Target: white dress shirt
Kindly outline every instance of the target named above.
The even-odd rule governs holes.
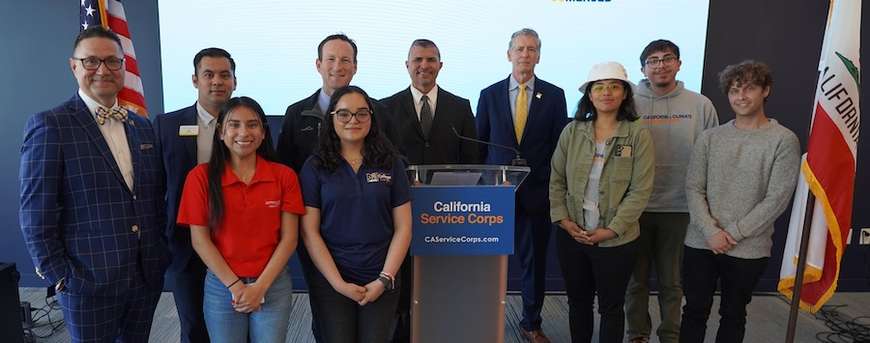
[[[197,102],[196,104],[197,114],[197,123],[199,127],[197,137],[197,163],[201,164],[209,162],[212,151],[213,137],[215,132],[216,122],[216,118]]]
[[[422,105],[422,96],[427,95],[429,99],[429,103],[431,111],[433,122],[435,117],[437,98],[438,88],[437,83],[428,93],[424,94],[419,90],[412,86],[410,88],[415,107],[416,112],[419,122]]]
[[[134,178],[131,153],[124,126],[124,123],[114,119],[107,119],[103,125],[97,125],[103,136],[111,152],[128,188],[132,191]],[[84,93],[80,88],[78,94],[82,99],[96,122],[96,112],[98,107],[104,107]],[[112,108],[118,107],[117,98]]]
[[[516,121],[516,101],[519,94],[519,88],[520,84],[514,77],[512,73],[509,79],[509,92],[510,104],[512,115],[515,123]],[[530,112],[532,100],[532,96],[534,93],[534,89],[535,77],[534,75],[526,82],[526,86],[528,113]]]

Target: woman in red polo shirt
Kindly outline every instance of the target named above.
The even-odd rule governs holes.
[[[219,113],[210,163],[199,165],[190,172],[186,180],[177,222],[190,226],[193,247],[208,268],[204,289],[204,315],[211,342],[284,342],[292,303],[292,288],[291,281],[284,268],[297,243],[299,215],[304,214],[299,184],[295,173],[290,168],[273,161],[274,152],[264,112],[257,102],[247,97],[237,97],[229,100]]]

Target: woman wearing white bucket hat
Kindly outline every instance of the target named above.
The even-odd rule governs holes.
[[[573,121],[562,132],[552,159],[550,186],[551,220],[562,228],[556,235],[557,254],[565,281],[569,306],[569,323],[572,342],[591,342],[594,322],[592,309],[595,295],[598,295],[598,311],[601,316],[599,331],[599,342],[622,342],[625,322],[623,307],[626,288],[636,260],[637,248],[635,241],[639,235],[638,219],[645,207],[652,190],[654,169],[654,152],[651,134],[639,122],[634,106],[631,83],[623,66],[614,61],[594,65],[580,90],[583,94]]]

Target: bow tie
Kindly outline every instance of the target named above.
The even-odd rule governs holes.
[[[102,107],[98,107],[96,111],[97,113],[96,120],[99,125],[104,125],[107,119],[113,119],[117,120],[122,123],[127,120],[128,113],[126,109],[119,107],[108,108]]]

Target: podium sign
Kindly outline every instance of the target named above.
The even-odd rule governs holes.
[[[513,187],[495,186],[482,186],[472,187],[447,186],[443,187],[412,187],[413,232],[410,253],[415,256],[448,255],[458,256],[481,255],[513,255],[514,245],[514,212],[515,199]]]
[[[490,165],[413,165],[408,167],[408,176],[413,185],[412,192],[413,231],[411,249],[414,260],[411,307],[411,343],[504,343],[508,256],[514,252],[515,191],[531,170],[527,167]]]

